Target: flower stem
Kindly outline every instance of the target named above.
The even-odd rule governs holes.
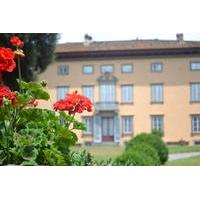
[[[74,119],[75,115],[75,112],[72,116],[71,120],[69,121],[67,125],[67,129],[69,129],[70,126]]]
[[[18,73],[19,79],[21,82],[22,78],[21,71],[20,61],[20,57],[19,54],[17,58],[18,64]]]

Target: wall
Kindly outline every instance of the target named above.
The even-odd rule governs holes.
[[[154,58],[129,58],[125,59],[121,58],[113,59],[86,60],[62,61],[55,62],[50,65],[46,71],[39,76],[38,81],[44,80],[48,80],[48,89],[51,95],[51,102],[41,102],[40,106],[42,107],[51,108],[51,104],[56,101],[56,86],[60,86],[65,85],[70,87],[70,92],[77,90],[82,93],[82,85],[95,85],[95,99],[97,102],[99,98],[99,94],[97,78],[101,75],[100,68],[102,64],[114,64],[114,76],[118,77],[117,88],[117,94],[116,99],[119,103],[119,115],[134,115],[134,135],[135,135],[141,132],[149,132],[151,129],[151,124],[150,115],[156,114],[160,114],[164,115],[164,141],[177,141],[183,139],[191,142],[196,139],[200,140],[200,136],[191,136],[191,121],[190,114],[200,114],[200,103],[190,103],[190,82],[200,82],[200,71],[190,71],[190,61],[200,61],[200,57],[166,57]],[[150,83],[164,83],[164,104],[150,104]],[[121,84],[134,84],[134,104],[129,105],[121,104]],[[57,65],[64,63],[69,64],[69,75],[65,76],[57,76]],[[157,63],[162,61],[164,68],[162,73],[154,73],[150,72],[150,67],[151,63]],[[134,64],[134,72],[129,74],[121,73],[121,64]],[[94,66],[94,74],[90,75],[86,75],[82,74],[82,66],[90,64]],[[121,142],[129,139],[129,137],[124,137]],[[86,113],[82,115],[91,115],[94,113]],[[79,137],[80,143],[83,137]]]

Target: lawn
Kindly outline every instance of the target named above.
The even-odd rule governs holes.
[[[81,150],[85,150],[84,149],[91,153],[92,156],[94,156],[95,160],[99,160],[98,161],[107,159],[111,158],[113,159],[115,158],[123,152],[124,148],[125,147],[115,146],[92,146],[88,147],[73,147],[72,150],[79,150],[77,151]]]
[[[184,159],[181,159],[167,162],[165,165],[168,166],[200,166],[200,156],[194,156],[192,157]]]
[[[73,147],[72,150],[78,151],[84,149],[91,153],[92,156],[94,156],[95,160],[99,160],[98,161],[107,159],[111,158],[113,159],[120,155],[123,152],[124,148],[125,147],[117,146],[89,146],[87,147]],[[191,152],[200,151],[200,146],[182,146],[172,145],[168,145],[169,153],[171,154],[176,153]],[[174,161],[170,161],[169,164],[170,165],[174,163],[175,163],[176,166],[176,162],[178,163],[178,161]],[[197,164],[199,159],[199,164],[197,165],[200,165],[200,156],[199,158],[196,162]],[[188,159],[183,159],[186,160]],[[180,165],[182,165],[181,163]]]
[[[191,152],[195,152],[200,151],[200,146],[182,146],[178,145],[180,146],[176,145],[168,145],[169,153],[171,154],[178,153]]]

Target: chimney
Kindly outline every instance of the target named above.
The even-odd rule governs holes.
[[[92,41],[92,37],[90,35],[86,34],[84,36],[84,44],[85,46],[89,46],[89,45]]]
[[[179,42],[183,42],[184,41],[183,34],[184,33],[177,33],[176,36],[177,41]]]

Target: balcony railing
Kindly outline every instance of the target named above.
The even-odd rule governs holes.
[[[97,111],[114,111],[118,110],[118,103],[116,102],[97,102],[95,105],[96,112]]]

